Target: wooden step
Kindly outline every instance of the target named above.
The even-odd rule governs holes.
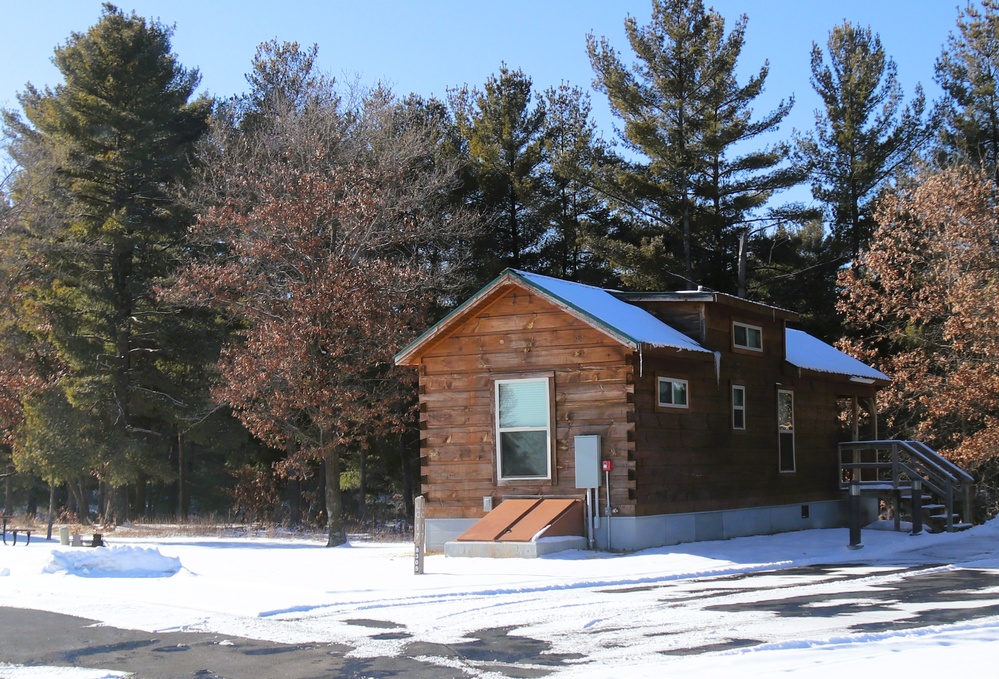
[[[947,514],[930,514],[928,517],[929,520],[937,520],[945,522],[949,518]],[[960,521],[960,515],[955,513],[950,516],[951,519],[955,521]]]

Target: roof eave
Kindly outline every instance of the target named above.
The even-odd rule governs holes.
[[[800,366],[788,360],[787,364],[791,366],[796,370],[800,372],[805,372],[810,374],[828,379],[833,377],[849,383],[861,386],[872,386],[878,389],[889,386],[893,380],[887,377],[883,378],[866,375],[860,375],[853,373],[837,372],[826,370],[821,370]]]

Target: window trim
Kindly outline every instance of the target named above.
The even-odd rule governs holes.
[[[658,408],[669,409],[689,409],[690,405],[690,392],[689,383],[687,379],[665,376],[657,376],[656,383],[656,402]],[[685,400],[683,404],[669,403],[664,403],[661,399],[662,390],[661,386],[663,382],[668,382],[671,384],[682,384]],[[672,388],[670,389],[671,399],[674,392]]]
[[[794,419],[794,391],[786,389],[779,389],[777,392],[777,420],[778,446],[778,469],[781,474],[791,474],[796,472],[796,441]],[[791,422],[789,428],[782,427],[781,422],[781,399],[783,395],[788,395],[790,399]],[[783,434],[790,434],[790,441],[791,445],[790,454],[790,468],[784,468]]]
[[[552,456],[554,448],[552,440],[552,435],[554,431],[554,419],[552,409],[553,400],[552,387],[553,379],[549,376],[532,376],[528,377],[507,377],[494,379],[493,395],[494,401],[492,410],[494,419],[495,443],[495,466],[497,483],[522,481],[537,482],[551,482],[553,478],[553,463]],[[543,382],[546,386],[545,393],[545,398],[547,410],[544,427],[501,427],[500,406],[500,385],[505,383]],[[508,432],[524,432],[527,431],[545,431],[545,448],[546,472],[545,476],[504,476],[503,467],[502,434]]]
[[[731,384],[731,401],[732,417],[731,419],[732,429],[738,431],[746,431],[746,414],[747,406],[745,385],[739,384]],[[737,391],[742,393],[742,404],[737,406],[735,395]],[[741,426],[737,423],[736,416],[737,412],[741,414]]]
[[[735,349],[763,353],[763,327],[737,321],[733,321],[732,330],[732,344]],[[736,337],[736,328],[742,328],[746,330],[747,344],[742,344],[738,343]],[[750,331],[756,331],[759,337],[759,346],[757,347],[749,344]]]

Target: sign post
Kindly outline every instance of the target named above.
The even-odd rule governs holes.
[[[414,574],[424,574],[425,530],[425,497],[421,495],[415,498],[414,507],[414,543],[415,551]]]

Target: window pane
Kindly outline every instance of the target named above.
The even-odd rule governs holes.
[[[673,398],[672,403],[675,405],[687,405],[687,387],[686,383],[677,381],[678,382],[673,382]]]
[[[793,431],[793,394],[789,392],[779,392],[778,397],[778,424],[780,430]]]
[[[747,327],[739,325],[734,325],[734,341],[735,345],[740,346],[747,346]]]
[[[530,431],[528,432],[504,432],[500,434],[500,441],[502,460],[502,477],[547,477],[548,473],[547,464],[547,431]]]
[[[521,427],[546,427],[549,419],[548,396],[548,384],[546,380],[522,381],[499,384],[499,424],[500,428]]]
[[[659,402],[662,404],[672,404],[672,383],[667,380],[659,380]]]
[[[779,435],[779,443],[780,471],[785,472],[795,471],[794,442],[794,436],[792,432],[781,432]]]
[[[747,328],[747,346],[758,349],[762,348],[762,342],[761,331],[756,328]]]
[[[733,411],[733,427],[736,429],[745,429],[745,419],[744,410],[738,409]]]
[[[733,406],[743,408],[745,403],[744,398],[744,390],[739,387],[733,387]]]

